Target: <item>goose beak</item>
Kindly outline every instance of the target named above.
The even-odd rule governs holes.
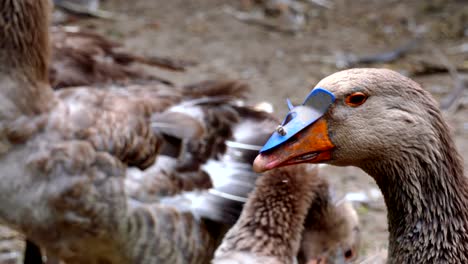
[[[260,173],[279,167],[302,163],[318,163],[332,159],[331,158],[331,151],[335,146],[331,141],[328,134],[328,126],[327,121],[321,118],[295,135],[284,143],[270,150],[265,151],[257,156],[253,164],[253,170]]]

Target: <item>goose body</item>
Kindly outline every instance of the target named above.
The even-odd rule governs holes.
[[[463,171],[461,159],[435,101],[430,94],[413,81],[393,71],[382,69],[352,69],[333,74],[319,82],[316,86],[326,90],[335,98],[316,121],[288,136],[294,137],[263,152],[257,157],[254,166],[258,171],[265,171],[275,167],[307,162],[360,167],[375,179],[383,194],[388,211],[389,233],[388,263],[464,263],[468,261],[468,183]],[[310,101],[306,100],[304,105],[308,107],[318,107],[317,102],[307,106]]]
[[[155,204],[155,200],[144,200],[135,206],[131,190],[123,184],[133,170],[138,170],[153,177],[151,168],[164,169],[158,159],[154,164],[158,149],[164,140],[147,126],[151,124],[144,117],[139,123],[137,117],[153,113],[153,108],[164,107],[164,103],[156,104],[145,104],[144,100],[136,99],[134,104],[130,103],[137,93],[128,93],[128,91],[97,90],[89,91],[85,88],[65,90],[55,93],[60,101],[57,112],[52,111],[48,121],[51,127],[33,136],[41,136],[37,141],[27,140],[27,146],[46,145],[45,152],[35,151],[35,147],[19,154],[30,158],[29,162],[39,159],[50,166],[60,166],[65,160],[68,167],[60,169],[56,176],[66,185],[74,185],[71,176],[85,169],[77,186],[87,191],[75,193],[80,201],[73,201],[73,206],[64,212],[52,212],[50,227],[61,231],[60,237],[55,237],[45,230],[34,229],[34,233],[24,232],[43,245],[51,253],[70,263],[94,263],[102,258],[115,263],[206,263],[210,259],[219,240],[217,236],[207,224],[188,211],[180,211],[173,207]],[[172,194],[192,188],[203,188],[208,183],[203,183],[203,172],[197,171],[173,174],[157,175],[155,184],[160,196]],[[114,161],[104,166],[111,170],[100,173],[121,173],[119,177],[113,179],[99,178],[108,185],[102,190],[97,190],[92,187],[95,183],[87,181],[87,174],[97,169],[85,160],[94,158],[97,153],[101,154],[109,161]],[[59,185],[54,182],[47,181],[31,185],[55,186],[60,193],[43,193],[42,202],[54,200],[52,207],[66,205],[69,193],[74,191]],[[99,232],[102,237],[112,237],[115,244],[105,241],[100,241],[92,232]],[[73,234],[83,229],[92,234],[92,238],[85,238]],[[103,202],[98,209],[86,204],[87,200]],[[42,219],[31,219],[33,221],[26,224],[31,228],[40,223]],[[60,140],[58,149],[54,149],[54,142],[56,135]],[[72,219],[61,219],[60,214],[72,215]],[[38,209],[33,207],[24,209],[33,213]],[[194,175],[201,175],[201,183],[196,181]],[[93,242],[110,248],[94,247]],[[179,182],[192,182],[192,185],[180,185]],[[75,237],[79,241],[67,239],[68,235]],[[46,175],[54,171],[53,167],[50,171],[40,172]],[[124,134],[130,136],[127,140],[121,137]],[[18,123],[19,128],[13,131],[24,131]],[[69,230],[70,223],[77,229]],[[86,226],[81,226],[73,221],[78,221]],[[143,188],[135,193],[146,192]],[[41,175],[36,171],[33,175]]]
[[[161,131],[178,131],[172,128],[153,127],[154,122],[161,120],[158,113],[179,102],[181,97],[193,93],[163,86],[112,88],[99,90],[87,87],[83,87],[53,92],[48,82],[48,58],[49,52],[48,25],[49,1],[7,0],[0,3],[3,18],[9,18],[0,27],[0,91],[1,95],[0,116],[0,163],[2,182],[0,216],[7,225],[21,231],[52,255],[70,263],[208,263],[215,246],[209,228],[190,212],[182,212],[172,207],[156,204],[130,204],[124,182],[129,168],[145,169],[153,164],[164,141]],[[217,95],[216,89],[205,89]]]

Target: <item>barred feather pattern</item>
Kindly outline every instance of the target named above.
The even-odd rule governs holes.
[[[158,202],[162,197],[173,196],[185,191],[202,190],[209,189],[212,185],[211,179],[207,173],[200,169],[190,170],[180,170],[178,164],[178,159],[176,158],[160,155],[155,163],[150,167],[144,170],[141,170],[137,168],[130,168],[127,172],[127,177],[125,180],[127,194],[128,196],[141,202]]]
[[[61,109],[60,115],[51,115],[50,129],[61,131],[64,138],[88,140],[98,150],[104,150],[110,153],[126,164],[139,167],[144,169],[152,164],[155,159],[162,140],[159,136],[152,131],[149,119],[149,113],[152,107],[151,98],[146,99],[147,103],[137,95],[133,95],[115,89],[105,90],[80,88],[66,91],[58,94],[63,104],[59,105]],[[156,96],[153,101],[158,101]]]
[[[217,239],[209,230],[207,223],[200,219],[196,219],[194,215],[190,212],[182,212],[172,207],[156,204],[143,206],[133,209],[130,219],[126,228],[129,238],[126,242],[128,248],[132,249],[132,263],[176,263],[174,264],[191,263],[198,264],[209,263],[217,244]]]
[[[140,260],[148,263],[161,257],[161,252],[167,252],[173,257],[165,257],[171,263],[205,263],[214,253],[216,235],[212,235],[201,220],[197,219],[190,213],[167,208],[151,207],[141,202],[135,209],[134,204],[127,206],[130,196],[126,192],[124,183],[130,169],[144,169],[153,164],[157,156],[161,138],[149,128],[150,118],[153,112],[162,111],[171,105],[184,100],[179,90],[156,86],[141,87],[133,86],[127,89],[112,87],[105,89],[78,88],[61,90],[55,93],[57,103],[50,113],[45,113],[33,119],[27,117],[6,125],[4,130],[8,148],[0,162],[2,169],[8,176],[5,182],[14,187],[0,195],[6,201],[0,213],[1,217],[45,248],[48,253],[69,263],[99,263],[106,261],[113,263],[135,263]],[[169,184],[188,189],[208,186],[206,174],[200,174],[200,181],[194,181],[193,174],[187,173],[160,177],[161,185],[154,183],[160,191],[160,195],[181,192]],[[140,223],[144,219],[146,224],[157,223],[159,227],[148,233],[148,226],[140,227],[134,223]],[[134,251],[143,244],[149,248],[159,248],[158,252],[153,249],[143,255]],[[163,232],[164,228],[173,233],[173,237],[169,237]],[[188,230],[189,234],[182,235],[182,230]],[[192,187],[183,182],[194,182]]]
[[[225,141],[232,137],[232,127],[241,119],[237,108],[237,103],[244,98],[250,89],[245,83],[238,81],[226,81],[222,82],[210,81],[205,81],[194,84],[185,86],[182,91],[186,98],[194,98],[197,103],[190,103],[190,101],[183,104],[172,107],[172,111],[182,112],[195,117],[205,124],[206,135],[202,140],[186,142],[186,149],[181,168],[192,169],[196,167],[196,164],[203,164],[210,158],[216,158],[226,151]],[[207,99],[206,101],[198,102],[204,98],[212,98],[212,100]]]

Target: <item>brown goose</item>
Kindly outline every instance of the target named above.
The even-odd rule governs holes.
[[[171,207],[155,204],[138,205],[130,204],[125,192],[124,181],[128,168],[135,167],[143,169],[151,165],[155,160],[162,141],[161,131],[169,131],[160,126],[155,132],[151,124],[162,119],[152,120],[152,116],[179,101],[180,93],[178,89],[158,86],[148,89],[134,87],[103,89],[89,89],[84,87],[53,92],[48,82],[48,28],[49,0],[6,0],[0,2],[0,9],[4,23],[0,24],[0,139],[1,197],[0,216],[5,223],[19,230],[46,249],[51,254],[70,263],[206,263],[211,256],[206,254],[214,244],[208,228],[190,213],[181,212]]]
[[[301,263],[348,263],[356,258],[359,244],[359,236],[358,225],[354,209],[347,204],[336,206],[330,203],[328,182],[317,177],[317,169],[300,166],[294,166],[290,168],[282,168],[263,175],[257,182],[256,187],[246,203],[239,219],[226,235],[220,247],[217,249],[213,263],[217,264],[232,263]]]
[[[302,234],[300,249],[298,255],[298,263],[317,264],[350,263],[357,259],[360,243],[360,231],[358,215],[351,203],[343,199],[334,202],[329,191],[329,186],[323,179],[319,179],[323,182],[324,187],[320,189],[310,207],[304,223],[304,230]]]
[[[466,263],[468,259],[468,183],[463,174],[462,162],[436,103],[430,94],[413,81],[393,71],[382,69],[352,69],[336,73],[320,81],[303,106],[292,109],[289,117],[280,129],[281,135],[275,133],[271,142],[256,159],[254,165],[257,171],[264,171],[276,167],[305,162],[316,163],[323,162],[341,166],[350,165],[360,167],[375,179],[383,194],[388,211],[389,233],[389,263]],[[307,121],[302,129],[288,132],[295,117]],[[311,109],[317,110],[315,115],[303,116]],[[336,98],[333,103],[330,93]]]
[[[97,86],[99,82],[93,86],[101,89],[92,89],[84,87],[61,91],[55,93],[62,101],[66,101],[78,108],[87,107],[91,104],[96,105],[100,104],[104,108],[116,109],[123,112],[134,112],[138,103],[140,108],[149,113],[161,111],[170,106],[176,107],[178,102],[192,105],[192,110],[199,108],[199,116],[195,116],[199,122],[184,118],[194,114],[187,111],[179,111],[180,115],[171,115],[171,111],[159,114],[156,118],[159,122],[164,121],[164,117],[169,118],[179,118],[179,120],[168,120],[165,124],[180,123],[175,129],[183,126],[185,131],[192,131],[199,127],[199,123],[203,125],[202,129],[207,138],[217,136],[217,130],[203,120],[205,112],[216,112],[219,118],[212,114],[207,114],[208,120],[213,119],[217,126],[230,125],[221,121],[226,120],[233,122],[237,119],[235,115],[221,111],[221,107],[229,109],[229,98],[211,100],[201,103],[195,102],[204,98],[224,97],[228,96],[235,98],[242,97],[247,88],[244,84],[230,81],[211,81],[192,85],[198,87],[207,93],[203,94],[197,90],[193,92],[191,87],[181,89],[153,83],[149,83],[145,85],[109,86]],[[135,193],[141,196],[150,194],[144,189],[153,190],[157,196],[173,194],[184,190],[209,187],[211,183],[206,174],[202,171],[194,169],[181,171],[176,168],[171,173],[165,174],[158,173],[162,171],[166,172],[170,163],[166,164],[169,158],[164,155],[166,151],[180,149],[178,145],[171,147],[172,143],[182,140],[175,137],[164,135],[164,143],[156,164],[152,164],[150,168],[143,170],[135,167],[128,169],[125,181],[135,183],[131,178],[136,174],[142,174],[151,176],[156,175],[150,185],[143,180],[144,184],[134,184],[126,188],[126,194],[133,198]],[[21,260],[17,245],[22,245],[22,239],[11,238],[8,233],[4,239],[9,245],[13,245],[10,250],[6,249],[10,256]],[[109,123],[103,122],[102,126],[94,127],[85,132],[95,142],[103,139],[101,133]],[[75,39],[79,37],[91,41],[93,35],[75,35]],[[146,188],[138,189],[130,187],[142,187]],[[208,154],[209,149],[203,151]],[[62,76],[64,81],[67,76]],[[230,120],[225,116],[231,116]],[[227,128],[221,128],[222,132]]]
[[[307,172],[308,166],[297,166],[290,168],[276,170],[266,174],[258,179],[255,190],[249,197],[239,219],[226,235],[221,246],[217,249],[213,263],[294,263],[300,244],[304,221],[310,206],[318,189],[322,187],[322,182],[316,180],[316,171]]]

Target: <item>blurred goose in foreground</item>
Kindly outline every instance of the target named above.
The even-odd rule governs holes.
[[[463,173],[463,165],[447,126],[433,97],[413,81],[393,71],[382,69],[352,69],[336,73],[320,81],[308,96],[302,105],[292,108],[283,123],[264,146],[254,164],[255,171],[264,171],[283,166],[301,163],[327,163],[340,166],[356,166],[361,168],[374,178],[383,194],[388,211],[389,233],[388,263],[466,263],[468,258],[468,182]]]
[[[168,133],[172,136],[197,139],[204,136],[197,127],[181,129],[174,126],[182,119],[192,124],[197,124],[196,119],[186,115],[167,113],[162,116],[156,114],[181,101],[181,90],[161,85],[103,89],[75,88],[53,92],[48,81],[48,57],[49,51],[48,27],[49,1],[9,0],[0,3],[5,23],[0,26],[0,113],[0,165],[2,174],[0,217],[9,226],[21,231],[30,239],[43,247],[53,256],[70,263],[203,263],[210,261],[206,251],[210,251],[209,245],[214,245],[209,229],[192,214],[181,212],[171,207],[158,204],[131,204],[126,194],[124,183],[128,168],[135,167],[145,169],[153,164],[165,140],[163,135]],[[168,120],[178,121],[171,124]]]
[[[153,75],[145,74],[144,71],[136,69],[132,66],[137,62],[143,64],[161,67],[172,70],[184,70],[184,63],[162,58],[144,58],[118,49],[120,45],[105,38],[95,33],[82,31],[75,27],[63,27],[57,26],[52,28],[51,36],[52,38],[52,60],[49,71],[49,76],[52,86],[56,89],[70,86],[112,83],[118,83],[123,84],[137,80],[140,82],[145,81],[159,81],[166,84],[170,84],[168,80],[163,80]],[[5,233],[0,233],[0,240],[4,242],[5,246],[3,261],[15,261],[22,262],[22,255],[17,251],[24,246],[24,242],[21,236],[10,236],[15,233],[12,229]],[[24,261],[31,263],[32,259],[40,259],[40,253],[38,248],[28,240],[26,251],[28,255]],[[8,250],[8,245],[12,245],[11,250]],[[98,1],[94,1],[91,5],[95,5]]]

